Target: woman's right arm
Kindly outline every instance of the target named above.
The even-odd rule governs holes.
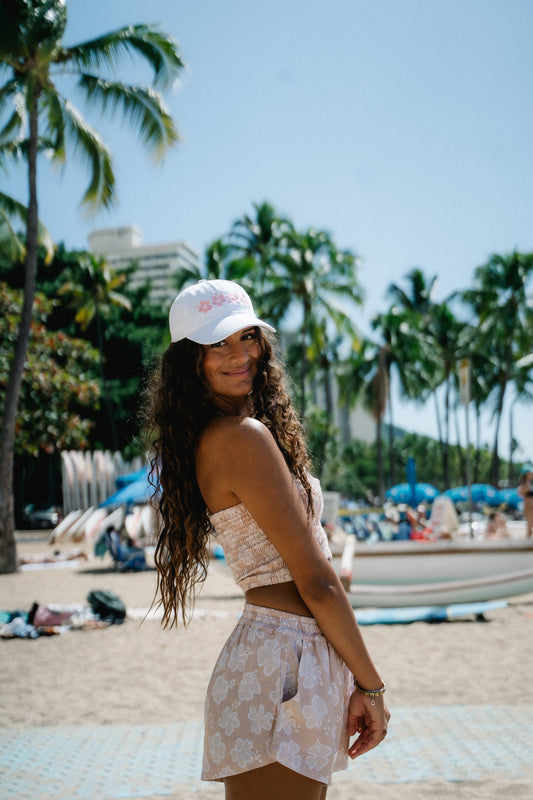
[[[346,593],[332,565],[325,557],[308,523],[307,515],[294,481],[281,453],[268,429],[256,420],[245,419],[232,426],[220,427],[216,444],[213,440],[215,456],[222,461],[217,472],[227,488],[243,503],[272,542],[286,563],[302,598],[323,632],[354,675],[358,684],[365,690],[379,689],[383,682],[368,652]],[[385,737],[388,715],[382,695],[371,699],[356,691],[350,705],[351,734],[357,732],[361,734],[350,750],[352,757],[359,755],[377,745]]]

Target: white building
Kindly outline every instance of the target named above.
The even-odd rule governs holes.
[[[104,256],[108,264],[117,270],[126,268],[134,263],[139,267],[131,279],[131,287],[135,288],[148,282],[151,284],[150,299],[156,305],[168,305],[177,293],[174,278],[184,268],[193,268],[199,266],[199,253],[185,242],[175,242],[152,245],[143,245],[141,230],[133,225],[114,228],[95,230],[88,237],[90,250],[97,256]]]

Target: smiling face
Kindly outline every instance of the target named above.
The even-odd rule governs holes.
[[[241,330],[221,341],[211,345],[203,345],[203,353],[202,368],[204,377],[212,392],[215,401],[225,412],[241,413],[247,410],[248,403],[247,399],[253,387],[253,381],[257,373],[257,365],[262,353],[258,330],[254,327],[249,327]]]

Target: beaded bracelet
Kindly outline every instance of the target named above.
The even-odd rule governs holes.
[[[367,690],[363,688],[355,680],[355,688],[363,695],[371,698],[371,705],[375,705],[375,698],[382,695],[386,690],[386,685],[384,684],[378,689],[371,690]]]

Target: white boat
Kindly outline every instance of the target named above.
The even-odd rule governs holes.
[[[475,603],[501,599],[533,592],[533,569],[487,577],[454,581],[450,581],[401,585],[351,584],[348,596],[353,608],[371,607],[376,608],[400,608],[420,606],[444,606],[468,603]]]
[[[417,605],[435,605],[474,602],[508,597],[533,592],[533,539],[486,540],[449,540],[364,543],[357,541],[354,536],[347,535],[342,557],[333,560],[354,607],[395,607]]]

